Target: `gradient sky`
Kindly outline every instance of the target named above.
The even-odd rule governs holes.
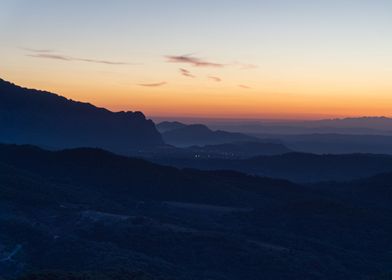
[[[64,1],[42,0],[2,0],[0,11],[0,77],[23,86],[48,90],[76,100],[86,101],[115,110],[140,110],[150,116],[188,116],[244,118],[312,118],[371,115],[392,115],[392,1],[388,0],[268,0],[187,0],[127,0],[70,0]]]

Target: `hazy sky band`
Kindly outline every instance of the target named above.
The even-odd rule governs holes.
[[[23,85],[54,91],[72,98],[91,102],[114,109],[142,110],[151,115],[235,116],[244,117],[270,116],[283,117],[329,115],[333,116],[356,115],[390,115],[392,82],[392,1],[293,1],[289,0],[253,1],[88,1],[31,1],[3,0],[0,12],[0,57],[1,63],[0,76]]]

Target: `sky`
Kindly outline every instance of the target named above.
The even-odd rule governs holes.
[[[73,99],[87,102],[116,111],[122,110],[143,111],[147,116],[178,117],[310,119],[332,117],[365,116],[392,116],[392,12],[392,1],[388,0],[223,0],[104,0],[70,0],[64,1],[42,0],[2,0],[0,11],[0,77],[22,86],[47,90]]]

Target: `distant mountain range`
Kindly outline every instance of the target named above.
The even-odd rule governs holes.
[[[208,126],[200,124],[186,124],[175,121],[171,122],[165,121],[156,125],[157,129],[162,133],[163,138],[166,143],[182,149],[172,150],[172,157],[177,157],[214,158],[243,158],[261,155],[274,155],[287,153],[292,151],[283,145],[279,140],[265,139],[262,140],[256,137],[240,133],[221,131],[222,130],[213,131]]]
[[[388,133],[392,130],[392,119],[381,117],[366,117],[362,118],[312,121],[272,122],[254,122],[240,121],[210,122],[209,126],[203,125],[189,125],[179,122],[162,122],[156,126],[167,143],[180,147],[199,146],[210,146],[228,144],[235,142],[252,143],[264,143],[277,144],[272,148],[270,153],[260,153],[260,155],[277,154],[283,153],[283,149],[279,149],[277,145],[283,146],[287,150],[302,152],[306,153],[329,154],[367,153],[382,154],[392,154],[392,134]],[[223,153],[230,153],[237,149],[232,146],[223,145],[216,149],[211,147],[201,149],[204,150],[220,150],[227,148]],[[228,129],[226,130],[214,130],[209,128],[210,125],[216,129]],[[268,150],[266,144],[264,150]],[[241,131],[239,133],[230,131]],[[257,155],[253,154],[249,156]]]
[[[23,88],[0,79],[0,143],[33,144],[54,149],[61,148],[86,147],[97,147],[106,149],[116,152],[127,153],[133,150],[156,147],[163,145],[163,141],[153,122],[149,120],[140,112],[121,112],[115,113],[102,108],[98,108],[90,104],[73,101],[52,93],[31,89]]]
[[[382,117],[360,117],[356,118],[349,118],[333,119],[301,121],[299,120],[279,121],[257,120],[231,120],[222,121],[206,120],[207,125],[214,129],[222,129],[228,131],[233,131],[250,134],[270,134],[279,135],[312,134],[316,133],[321,134],[338,134],[361,135],[392,135],[392,118]]]
[[[239,133],[222,131],[220,130],[214,131],[209,128],[205,125],[201,124],[192,124],[188,125],[178,122],[165,122],[157,124],[157,128],[162,134],[164,141],[168,144],[173,145],[179,147],[187,147],[197,145],[201,146],[208,145],[226,144],[227,143],[245,141],[249,142],[260,141],[257,137],[250,136],[245,134]]]
[[[263,136],[267,139],[273,138],[277,138],[286,146],[293,150],[307,153],[328,154],[339,154],[362,153],[385,154],[392,154],[392,135],[372,135],[334,134],[328,134],[315,133],[311,134],[287,135],[265,135],[260,134],[258,135],[262,140]]]

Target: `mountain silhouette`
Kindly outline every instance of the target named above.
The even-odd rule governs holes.
[[[20,87],[0,79],[0,143],[32,144],[55,149],[60,148],[89,147],[97,147],[116,152],[125,153],[137,149],[149,148],[159,146],[164,143],[152,120],[147,120],[141,112],[114,112],[85,103],[70,100],[52,93]]]
[[[324,119],[318,120],[287,120],[277,121],[259,120],[255,121],[251,120],[242,120],[219,122],[210,121],[209,126],[214,129],[220,129],[228,131],[233,131],[255,135],[263,134],[276,135],[285,135],[318,134],[337,134],[360,135],[391,135],[392,131],[392,118],[384,117],[358,117],[356,118]]]
[[[230,143],[234,142],[245,141],[250,142],[259,141],[259,139],[255,137],[240,133],[222,131],[220,130],[214,131],[209,128],[205,125],[201,124],[196,124],[186,125],[176,122],[172,123],[162,123],[158,124],[162,132],[162,136],[165,142],[168,144],[179,147],[185,147],[197,145],[203,146],[206,145],[212,145]]]
[[[180,128],[186,127],[187,125],[183,123],[176,121],[171,122],[169,121],[165,121],[158,123],[156,126],[157,130],[161,133],[162,133],[174,130]]]
[[[268,137],[277,137],[286,145],[296,151],[308,153],[332,154],[368,153],[377,154],[392,154],[392,136],[388,135],[360,135],[338,134],[319,134],[315,133],[313,134],[289,135],[268,135]]]

